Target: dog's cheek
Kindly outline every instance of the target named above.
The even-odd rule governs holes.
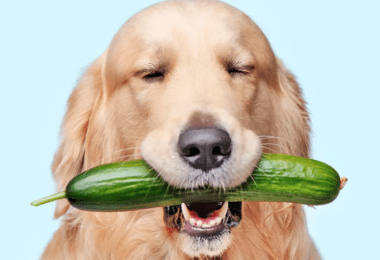
[[[144,159],[156,169],[156,171],[161,172],[173,168],[172,164],[177,160],[173,152],[176,149],[172,148],[170,134],[163,129],[157,129],[148,133],[144,139],[141,144],[141,152]]]
[[[253,168],[255,167],[261,156],[262,150],[262,146],[260,140],[256,134],[252,131],[248,129],[243,128],[234,132],[232,136],[234,143],[233,152],[230,160],[233,166],[233,172],[235,172],[235,176],[232,178],[230,178],[230,182],[228,186],[233,187],[241,184],[241,182],[247,179],[251,173]]]
[[[277,101],[276,97],[279,95],[273,91],[264,80],[259,80],[254,94],[249,101],[251,103],[247,107],[247,112],[248,116],[245,124],[251,129],[259,136],[264,135],[265,137],[274,135],[276,127],[275,123],[277,115],[274,105]]]
[[[147,126],[146,128],[148,114],[147,110],[142,108],[137,102],[130,88],[126,86],[118,89],[114,92],[114,94],[108,102],[109,117],[112,117],[112,122],[116,125],[117,133],[122,143],[125,148],[136,147],[136,144],[141,142],[141,139],[146,133]]]

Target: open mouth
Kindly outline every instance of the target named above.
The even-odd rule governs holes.
[[[242,202],[231,202],[226,201],[222,202],[196,202],[188,204],[183,203],[180,205],[164,207],[164,221],[168,227],[177,229],[178,231],[187,233],[188,235],[196,237],[200,236],[205,237],[209,237],[218,236],[225,232],[229,232],[231,228],[238,226],[241,222],[242,216],[241,212]]]

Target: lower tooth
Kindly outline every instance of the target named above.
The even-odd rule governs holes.
[[[222,219],[219,215],[215,220],[215,222],[217,225],[221,223]]]

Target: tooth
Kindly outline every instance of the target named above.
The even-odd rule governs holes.
[[[212,220],[209,222],[210,226],[215,226],[216,222],[215,220]]]
[[[219,215],[218,218],[217,216],[215,220],[216,224],[216,225],[220,224],[222,220],[222,219]]]
[[[202,228],[209,228],[210,226],[210,224],[204,224],[203,223]]]
[[[196,222],[197,221],[193,218],[190,218],[190,222],[189,220],[190,224],[194,226]]]
[[[220,219],[224,219],[226,215],[228,208],[228,201],[225,201],[218,215],[220,215],[218,216],[222,218]]]
[[[200,227],[202,227],[202,222],[203,221],[199,220],[197,222],[196,220],[196,225]]]
[[[181,205],[182,212],[186,221],[188,221],[190,219],[190,215],[188,211],[187,207],[183,202]]]

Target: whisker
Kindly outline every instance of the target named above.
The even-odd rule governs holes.
[[[127,157],[136,156],[140,156],[143,154],[137,153],[135,154],[125,155],[118,157],[120,158]]]
[[[129,150],[133,150],[138,148],[140,147],[130,147],[128,148],[127,148],[115,151],[114,154],[120,152]]]
[[[127,155],[118,157],[114,157],[114,160],[124,159],[128,159],[139,156],[142,156],[142,154],[133,154],[131,155]]]
[[[154,179],[154,180],[152,184],[152,186],[151,184],[147,192],[146,193],[144,200],[145,199],[146,199],[148,195],[151,188],[155,182],[155,181],[159,179],[159,178],[158,174]],[[148,173],[154,170],[152,169],[154,168],[152,168],[148,170]]]
[[[277,152],[279,152],[274,149],[272,149],[268,147],[264,146],[265,148],[275,153]]]
[[[257,188],[257,184],[255,180],[252,175],[248,176],[251,178],[256,186]]]
[[[254,183],[256,187],[257,189],[258,187],[257,182],[256,181],[251,174],[250,176]],[[260,196],[261,198],[262,196],[262,195],[261,191],[258,191],[258,193]]]
[[[163,196],[163,199],[164,201],[165,197],[168,193],[170,185],[167,185],[167,188]]]
[[[283,139],[277,136],[262,135],[260,135],[257,137],[264,139],[274,138],[279,139]]]
[[[266,147],[265,145],[273,145],[278,146],[285,149],[286,147],[280,144],[270,143],[262,143],[263,146]]]

